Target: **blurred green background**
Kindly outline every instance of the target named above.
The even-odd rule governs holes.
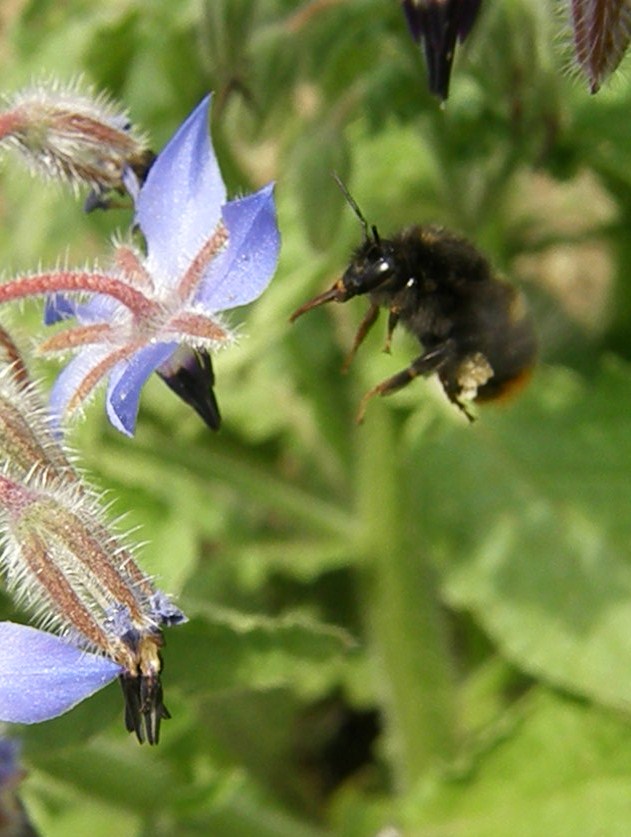
[[[205,93],[214,89],[212,136],[232,196],[275,179],[283,247],[277,278],[259,301],[233,317],[243,332],[239,346],[216,357],[217,390],[225,425],[215,436],[156,377],[144,390],[136,438],[124,439],[106,424],[100,397],[70,436],[87,469],[146,545],[139,560],[178,600],[192,622],[167,634],[165,692],[172,715],[157,749],[142,748],[123,730],[121,698],[114,685],[55,722],[21,730],[28,772],[22,795],[43,837],[323,837],[505,837],[631,834],[631,84],[627,65],[594,97],[572,68],[564,1],[498,0],[485,4],[473,34],[456,57],[450,100],[443,109],[426,93],[422,57],[410,39],[398,4],[389,0],[145,0],[5,0],[0,7],[0,66],[3,90],[10,92],[41,78],[83,79],[121,100],[158,150]],[[376,327],[345,376],[339,371],[366,303],[324,307],[289,326],[289,313],[340,275],[362,230],[330,177],[340,173],[371,223],[385,235],[413,222],[441,222],[467,235],[529,296],[541,340],[541,361],[529,389],[507,406],[483,408],[470,426],[431,380],[370,406],[361,428],[353,420],[363,391],[407,364],[417,350],[414,340],[397,332],[391,356],[381,353],[385,326]],[[83,215],[80,199],[31,178],[19,160],[6,154],[0,172],[0,255],[6,277],[66,257],[71,265],[106,256],[108,237],[131,223],[128,211]],[[30,336],[41,316],[33,305],[8,317]],[[36,364],[37,375],[49,381],[55,369]],[[17,616],[5,598],[2,615]]]

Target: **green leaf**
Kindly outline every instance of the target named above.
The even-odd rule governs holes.
[[[340,662],[356,645],[351,636],[341,629],[321,624],[307,617],[290,615],[282,618],[259,617],[200,604],[198,608],[189,599],[185,607],[190,614],[203,612],[205,619],[197,618],[169,634],[169,679],[194,694],[236,687],[265,689],[288,684],[305,694],[318,692],[339,673]]]
[[[628,558],[631,533],[631,439],[629,420],[631,413],[631,372],[626,365],[609,363],[590,384],[580,383],[567,374],[541,374],[531,393],[505,412],[484,411],[476,427],[454,428],[426,441],[412,459],[421,464],[414,475],[418,507],[434,511],[425,526],[444,564],[447,596],[454,605],[471,610],[509,658],[527,672],[614,706],[627,707],[631,696],[631,565]]]
[[[439,834],[451,837],[540,837],[544,835],[570,837],[605,834],[609,837],[626,837],[631,819],[631,728],[623,719],[611,713],[546,692],[539,692],[528,699],[511,733],[477,758],[469,771],[455,777],[426,781],[406,805],[406,832],[418,837],[434,837]]]
[[[346,139],[339,127],[331,121],[322,125],[309,125],[298,145],[292,167],[295,177],[303,218],[311,244],[316,249],[324,251],[335,237],[344,207],[344,201],[332,174],[337,174],[343,181],[347,180],[350,167],[350,158]]]
[[[176,774],[164,760],[154,756],[154,751],[137,747],[129,737],[116,744],[97,739],[86,743],[72,752],[72,759],[64,752],[47,757],[44,753],[38,756],[38,768],[45,772],[57,782],[62,781],[72,786],[87,797],[98,799],[117,807],[128,808],[131,812],[149,814],[157,807],[164,807],[183,791],[176,779]]]

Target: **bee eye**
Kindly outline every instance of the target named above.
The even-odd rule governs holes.
[[[382,255],[368,260],[364,267],[355,278],[357,287],[357,293],[367,293],[379,287],[389,280],[391,276],[395,273],[395,266],[391,257]]]

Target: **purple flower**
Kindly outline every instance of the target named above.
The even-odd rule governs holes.
[[[226,203],[226,191],[209,138],[208,127],[210,100],[207,96],[183,124],[153,164],[143,185],[139,186],[130,169],[125,180],[131,194],[138,188],[136,219],[146,241],[146,255],[129,244],[116,244],[111,265],[107,270],[60,270],[18,278],[0,287],[0,302],[36,295],[63,294],[48,310],[48,321],[75,316],[78,324],[46,340],[41,347],[42,352],[71,352],[75,355],[54,384],[50,404],[57,421],[76,411],[102,380],[108,378],[107,414],[116,428],[129,435],[133,435],[142,386],[154,370],[170,383],[182,367],[179,357],[184,349],[185,365],[196,353],[201,358],[233,342],[234,336],[219,313],[255,300],[267,286],[276,268],[280,245],[271,184],[251,195]],[[67,299],[67,292],[91,295],[87,302]],[[197,367],[207,368],[202,360]]]
[[[29,820],[24,807],[19,797],[19,786],[26,775],[19,762],[20,746],[18,741],[1,736],[0,741],[0,834],[4,837],[37,837],[38,834]]]
[[[62,713],[118,676],[124,692],[126,726],[141,742],[158,743],[161,720],[170,716],[162,700],[161,673],[162,627],[187,621],[184,616],[139,568],[127,547],[108,529],[96,494],[71,469],[56,470],[47,448],[46,430],[42,433],[39,417],[31,425],[37,453],[44,450],[50,464],[45,470],[37,466],[25,474],[23,461],[6,460],[0,479],[0,528],[4,545],[0,559],[9,591],[65,635],[63,639],[50,633],[0,622],[0,720],[34,723]],[[19,426],[6,448],[30,445]]]
[[[428,71],[428,85],[431,93],[446,101],[448,95],[451,70],[457,41],[463,42],[470,32],[479,11],[482,0],[402,0],[403,9],[412,36],[417,44],[423,44]]]
[[[28,626],[7,622],[0,622],[0,721],[29,724],[44,721],[64,713],[120,676],[123,670],[120,665],[105,657],[83,651],[60,637]]]
[[[0,737],[0,791],[9,784],[13,784],[16,778],[20,777],[21,771],[18,761],[20,753],[20,746],[18,741],[4,737]]]

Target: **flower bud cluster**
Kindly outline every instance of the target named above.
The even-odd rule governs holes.
[[[44,296],[46,324],[63,323],[63,328],[39,346],[43,353],[73,355],[54,385],[45,408],[10,337],[0,328],[0,569],[12,597],[40,621],[44,631],[8,622],[0,623],[0,721],[32,723],[55,717],[118,677],[124,693],[126,726],[141,742],[158,743],[161,719],[170,717],[162,700],[161,671],[162,628],[185,621],[184,615],[138,566],[127,543],[112,530],[103,511],[102,497],[84,481],[60,440],[62,421],[78,412],[100,383],[108,381],[106,404],[109,420],[121,432],[133,436],[143,384],[154,371],[214,429],[220,428],[211,353],[234,342],[234,332],[224,324],[223,312],[255,300],[267,286],[276,268],[280,247],[272,185],[230,202],[209,136],[210,95],[198,104],[157,158],[131,127],[125,114],[103,100],[69,89],[41,86],[13,96],[0,114],[0,144],[18,148],[37,172],[92,190],[85,209],[108,208],[110,191],[128,192],[136,212],[128,243],[117,241],[107,268],[51,269],[21,276],[0,285],[0,303]]]
[[[482,7],[482,0],[400,0],[412,38],[422,48],[426,61],[429,91],[444,101],[448,97],[451,72],[457,45],[468,37]],[[567,0],[576,63],[588,79],[591,92],[596,93],[604,82],[617,68],[625,53],[631,40],[631,3],[627,0]]]
[[[38,618],[44,628],[61,635],[79,649],[104,657],[117,665],[126,700],[127,727],[152,744],[158,741],[160,719],[169,716],[162,702],[160,682],[162,626],[182,622],[185,618],[139,567],[126,543],[110,529],[103,512],[100,496],[83,480],[54,434],[45,409],[33,385],[24,380],[24,365],[6,365],[0,372],[0,530],[3,534],[0,561],[8,588],[18,602]],[[17,355],[6,332],[0,331],[0,343],[8,356]]]

